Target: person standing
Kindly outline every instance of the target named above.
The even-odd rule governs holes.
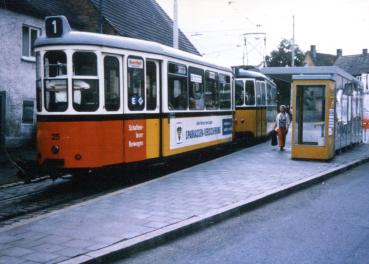
[[[287,135],[290,122],[290,120],[289,116],[286,112],[286,107],[283,105],[281,105],[280,108],[280,112],[277,114],[275,126],[276,127],[275,129],[278,135],[278,141],[280,149],[280,151],[283,151],[285,146],[286,136]]]

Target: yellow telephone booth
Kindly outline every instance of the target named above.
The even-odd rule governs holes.
[[[292,136],[292,158],[299,159],[316,159],[327,160],[333,158],[335,152],[334,147],[334,128],[335,106],[335,83],[332,75],[297,75],[292,78],[293,109]]]
[[[292,115],[292,141],[291,147],[292,151],[291,155],[292,159],[304,159],[329,160],[333,158],[335,154],[362,142],[362,132],[361,125],[363,114],[363,87],[360,81],[340,68],[335,66],[317,66],[315,67],[268,67],[264,68],[263,73],[271,77],[287,83],[291,83],[292,91],[291,95]]]

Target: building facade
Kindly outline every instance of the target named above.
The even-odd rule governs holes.
[[[16,146],[24,144],[34,136],[35,113],[35,57],[32,48],[32,42],[43,30],[43,20],[28,15],[17,13],[0,8],[0,35],[2,36],[0,58],[2,65],[0,68],[0,103],[1,143],[5,143],[9,146]]]
[[[337,55],[328,54],[322,53],[318,53],[317,50],[316,45],[310,45],[310,50],[305,53],[305,57],[304,62],[306,66],[333,66],[336,60],[340,53],[340,51],[342,56],[342,50],[337,50]]]
[[[10,147],[19,146],[35,142],[35,78],[36,64],[35,55],[32,49],[32,43],[38,36],[44,32],[44,17],[54,15],[66,15],[73,29],[78,30],[103,33],[154,41],[170,46],[172,45],[172,21],[168,16],[154,0],[141,1],[137,0],[122,0],[118,1],[100,0],[1,0],[0,5],[0,31],[1,41],[0,60],[3,64],[0,68],[0,145],[4,144]],[[199,55],[197,50],[179,29],[179,49]]]

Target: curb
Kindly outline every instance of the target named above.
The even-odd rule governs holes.
[[[262,205],[293,193],[307,188],[360,165],[369,162],[369,157],[366,157],[312,176],[293,183],[253,197],[228,206],[213,210],[204,215],[194,216],[186,220],[162,228],[146,234],[116,243],[108,247],[87,253],[62,262],[62,264],[93,263],[106,263],[124,258],[136,253],[156,247],[176,238],[198,231],[217,223],[259,207]]]

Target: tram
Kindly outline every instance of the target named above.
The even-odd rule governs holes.
[[[292,159],[308,159],[329,160],[333,158],[336,152],[355,145],[362,141],[363,94],[363,88],[360,82],[355,78],[338,67],[333,66],[324,68],[302,67],[299,71],[299,75],[292,75],[293,120],[292,121]]]
[[[231,142],[233,138],[233,75],[231,69],[207,62],[201,57],[171,48],[157,43],[134,39],[101,34],[72,31],[66,18],[62,16],[52,16],[45,19],[46,34],[35,41],[37,68],[36,94],[37,100],[37,136],[38,164],[43,171],[53,176],[67,172],[74,174],[110,167],[170,157]]]
[[[276,96],[277,92],[276,84],[269,78],[265,75],[252,69],[250,69],[240,66],[242,67],[233,67],[235,79],[235,108],[234,123],[235,139],[239,142],[250,142],[264,138],[274,129],[275,119],[277,112]]]

